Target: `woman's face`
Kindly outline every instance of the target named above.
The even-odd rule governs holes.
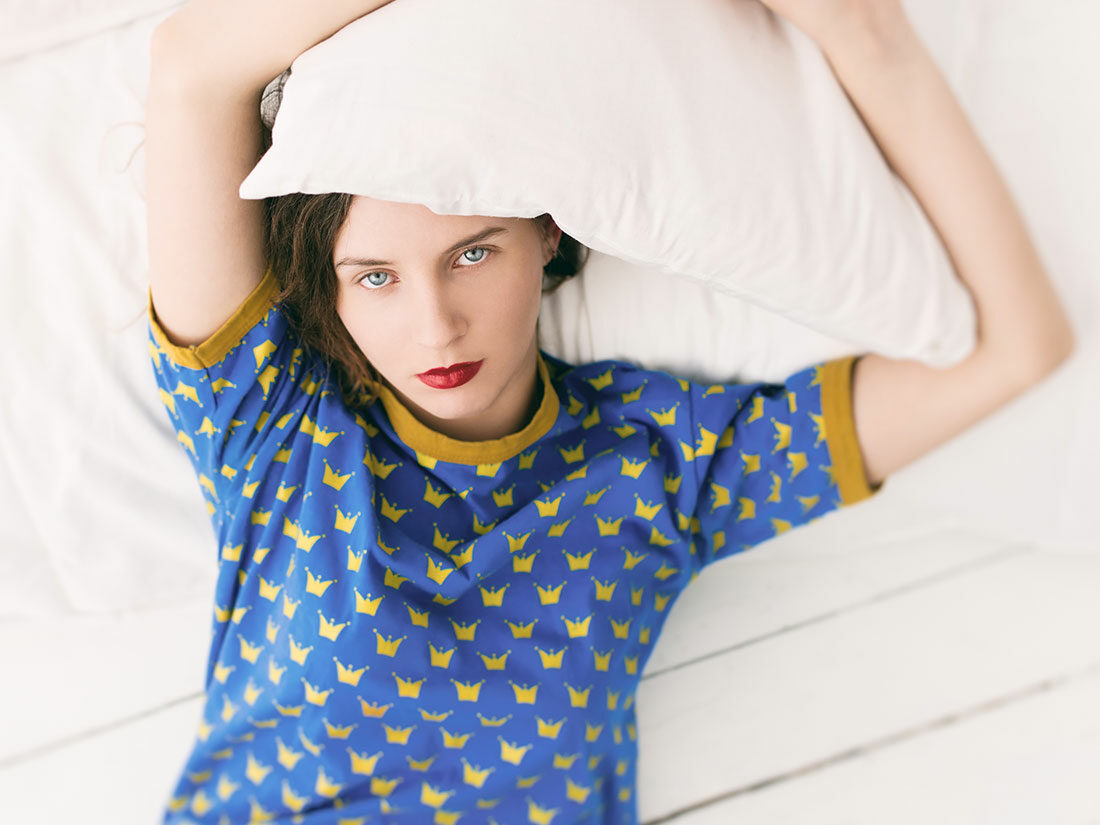
[[[397,397],[427,426],[464,441],[497,438],[524,427],[537,376],[536,326],[540,305],[543,267],[551,259],[561,236],[556,226],[545,244],[533,219],[438,215],[426,207],[355,196],[334,247],[334,263],[339,284],[338,313],[354,341]],[[464,384],[449,388],[434,387],[417,376],[429,370],[481,360],[478,372]]]

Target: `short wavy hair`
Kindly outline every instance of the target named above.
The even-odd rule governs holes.
[[[345,403],[351,408],[374,402],[379,376],[350,334],[337,313],[338,281],[333,261],[336,238],[347,217],[353,196],[345,193],[308,194],[293,193],[265,199],[265,246],[267,262],[280,288],[276,298],[306,352],[319,354],[335,372]],[[589,249],[563,231],[555,256],[544,266],[543,295],[551,293],[567,280],[580,272],[588,258]],[[263,150],[271,146],[271,131],[289,69],[268,86],[262,98]],[[532,219],[544,242],[549,242],[551,222],[549,212]]]

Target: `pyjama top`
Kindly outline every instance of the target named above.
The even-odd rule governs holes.
[[[878,492],[867,482],[851,414],[850,377],[854,357],[828,361],[797,372],[782,383],[697,383],[614,359],[573,366],[539,349],[540,404],[524,429],[495,440],[459,441],[427,428],[383,385],[374,402],[350,409],[323,357],[305,352],[275,299],[278,286],[270,271],[229,320],[202,345],[172,345],[148,303],[150,355],[161,399],[198,479],[217,539],[217,574],[202,714],[190,754],[164,810],[164,825],[432,823],[468,825],[635,825],[637,736],[634,699],[641,674],[674,600],[705,566]]]

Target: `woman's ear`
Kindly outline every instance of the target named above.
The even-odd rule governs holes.
[[[548,213],[540,218],[543,222],[542,229],[542,234],[546,241],[546,253],[544,256],[544,267],[556,255],[561,241],[562,231],[557,225],[551,216]]]

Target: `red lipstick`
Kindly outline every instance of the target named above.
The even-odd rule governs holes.
[[[446,368],[437,368],[416,375],[422,382],[431,387],[441,389],[447,389],[460,386],[471,380],[478,372],[484,359],[474,362],[462,362]]]

